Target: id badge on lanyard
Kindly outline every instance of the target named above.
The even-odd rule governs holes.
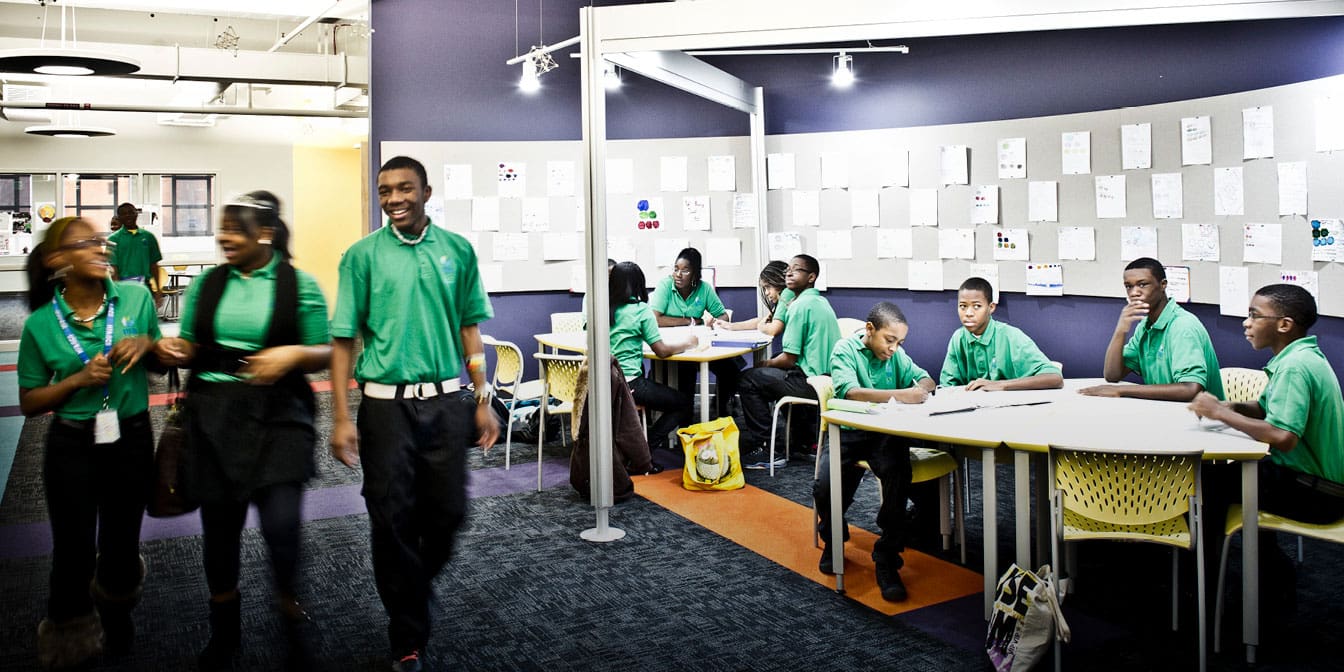
[[[94,444],[110,444],[120,440],[119,418],[116,409],[109,409],[109,388],[104,385],[102,408],[95,417],[94,436]],[[83,364],[87,365],[91,358],[79,342],[60,309],[57,299],[53,296],[52,305],[53,311],[66,339]],[[110,353],[112,343],[115,320],[115,301],[109,301],[105,318],[105,335],[103,352],[104,356]]]

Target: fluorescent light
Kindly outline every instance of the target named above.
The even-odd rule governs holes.
[[[834,69],[832,77],[832,84],[838,88],[847,88],[853,84],[855,79],[853,68],[852,57],[844,52],[841,52],[833,58],[834,64]]]
[[[536,93],[541,87],[535,61],[530,58],[526,58],[522,63],[522,74],[519,83],[519,89],[526,93]]]

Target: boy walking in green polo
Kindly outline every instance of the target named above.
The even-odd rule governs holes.
[[[118,280],[145,283],[157,294],[158,270],[158,262],[163,259],[157,239],[152,232],[138,228],[139,209],[130,202],[118,205],[116,220],[121,226],[107,238],[112,247],[108,263],[115,269]]]
[[[957,309],[963,327],[952,334],[939,381],[944,386],[965,386],[969,390],[983,391],[1050,389],[1062,387],[1063,381],[1060,368],[1048,360],[1028,335],[1016,327],[991,319],[997,305],[993,300],[993,289],[988,281],[979,277],[970,277],[959,288]]]

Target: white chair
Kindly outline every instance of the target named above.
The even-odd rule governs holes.
[[[541,492],[542,486],[543,448],[545,440],[545,429],[547,416],[554,415],[569,416],[577,397],[577,389],[580,367],[587,357],[583,355],[563,355],[538,353],[533,356],[538,359],[543,390],[539,409],[538,438],[538,457],[537,490]],[[554,407],[549,404],[549,398],[554,398],[562,402]]]
[[[843,338],[856,334],[863,333],[866,327],[866,320],[854,318],[838,318],[837,320],[841,336]]]
[[[524,381],[523,358],[520,348],[512,342],[498,340],[488,335],[482,334],[482,342],[487,347],[493,348],[496,358],[495,366],[492,376],[492,385],[497,394],[503,391],[510,396],[507,403],[508,415],[505,419],[506,426],[505,463],[506,470],[511,468],[511,441],[513,413],[519,401],[539,398],[544,390],[541,380]]]

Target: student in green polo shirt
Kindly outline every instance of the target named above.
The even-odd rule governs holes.
[[[941,371],[940,382],[943,386],[966,386],[966,390],[981,390],[985,391],[1051,389],[1062,387],[1063,381],[1060,368],[1050,362],[1030,338],[1018,328],[991,319],[997,305],[993,300],[993,290],[988,280],[972,276],[962,283],[958,292],[957,311],[964,328],[956,330],[949,341],[947,354]]]
[[[702,257],[698,249],[687,247],[679,252],[670,275],[661,280],[650,296],[649,303],[659,327],[694,326],[700,324],[711,327],[718,326],[725,328],[731,324],[726,311],[713,286],[701,279]],[[745,362],[741,357],[711,361],[708,368],[716,380],[716,418],[728,415],[729,401],[736,396],[740,374]],[[691,403],[697,390],[696,381],[699,364],[692,362],[678,363],[678,387],[683,396]]]
[[[768,263],[762,270],[758,279],[758,285],[762,302],[766,310],[765,314],[745,320],[731,323],[726,327],[731,330],[756,330],[770,336],[777,336],[783,332],[784,321],[783,316],[788,304],[794,297],[792,290],[788,290],[785,284],[785,276],[788,266],[787,262],[775,260]]]
[[[840,336],[837,318],[829,303],[814,287],[819,273],[819,262],[809,255],[799,255],[791,259],[786,276],[786,286],[798,295],[788,309],[788,317],[782,339],[782,353],[743,373],[740,390],[744,424],[742,435],[742,465],[750,469],[765,469],[771,466],[769,445],[774,402],[786,395],[816,399],[815,390],[806,382],[809,376],[830,374],[830,356]],[[775,467],[785,463],[787,454],[781,450],[774,458]],[[808,436],[805,423],[798,436]]]
[[[139,210],[133,203],[121,203],[117,209],[117,221],[121,227],[109,236],[109,241],[113,246],[110,261],[119,280],[145,283],[156,292],[159,272],[158,262],[163,259],[157,239],[152,232],[142,229],[138,225]]]
[[[409,672],[421,670],[420,658],[430,638],[432,582],[451,555],[454,535],[466,517],[466,450],[475,443],[487,452],[499,437],[498,421],[490,404],[493,395],[485,375],[484,350],[478,325],[494,316],[472,245],[460,235],[431,224],[424,208],[432,192],[423,163],[400,155],[387,161],[377,173],[378,198],[388,224],[352,245],[341,261],[337,304],[333,322],[332,389],[333,421],[331,444],[333,455],[349,467],[363,466],[363,493],[369,513],[375,583],[389,617],[388,635],[394,669]],[[357,425],[351,421],[347,397],[356,335],[365,343],[353,373],[363,386]],[[464,359],[475,393],[459,388]]]
[[[835,346],[830,359],[830,370],[837,398],[883,403],[893,400],[901,403],[922,404],[935,388],[935,382],[900,347],[908,335],[909,327],[904,313],[893,303],[883,301],[875,305],[869,313],[864,333],[843,338]],[[881,533],[872,550],[877,583],[884,599],[896,602],[905,601],[907,593],[899,574],[907,536],[906,503],[912,479],[908,439],[891,435],[842,429],[841,448],[841,505],[847,511],[865,471],[857,462],[865,460],[878,479],[882,492],[877,521]],[[833,559],[828,545],[831,538],[830,478],[823,475],[814,481],[813,493],[819,518],[818,529],[824,544],[818,570],[826,574],[834,574]]]
[[[105,234],[83,219],[68,217],[55,220],[28,259],[30,317],[24,322],[17,363],[20,409],[28,417],[54,412],[44,447],[42,472],[52,539],[52,560],[46,616],[38,627],[38,658],[44,669],[75,667],[103,652],[125,653],[133,646],[134,630],[131,611],[139,599],[145,570],[139,551],[141,521],[151,486],[153,439],[149,418],[146,374],[141,361],[160,334],[151,296],[144,286],[110,280]]]
[[[1121,314],[1105,353],[1104,376],[1109,383],[1117,383],[1131,372],[1143,377],[1143,385],[1100,385],[1079,389],[1080,393],[1093,396],[1126,397],[1172,401],[1188,401],[1201,391],[1206,391],[1221,399],[1223,394],[1219,364],[1206,329],[1195,316],[1167,297],[1165,268],[1155,259],[1143,257],[1131,262],[1124,271],[1124,284],[1128,301]],[[1133,336],[1126,340],[1129,329],[1137,324]]]
[[[200,503],[206,581],[211,595],[209,603],[210,640],[198,657],[202,669],[230,669],[241,644],[241,597],[239,589],[240,538],[249,506],[256,505],[269,554],[276,591],[275,605],[286,626],[292,668],[309,667],[303,624],[309,620],[297,598],[302,490],[305,482],[315,473],[315,399],[304,374],[326,369],[330,356],[327,304],[314,278],[290,265],[289,229],[280,216],[280,200],[269,191],[254,191],[225,204],[216,236],[225,262],[189,286],[183,302],[180,337],[160,340],[157,350],[161,360],[170,365],[192,368],[185,420],[191,449],[183,459],[182,488],[191,499]]]

